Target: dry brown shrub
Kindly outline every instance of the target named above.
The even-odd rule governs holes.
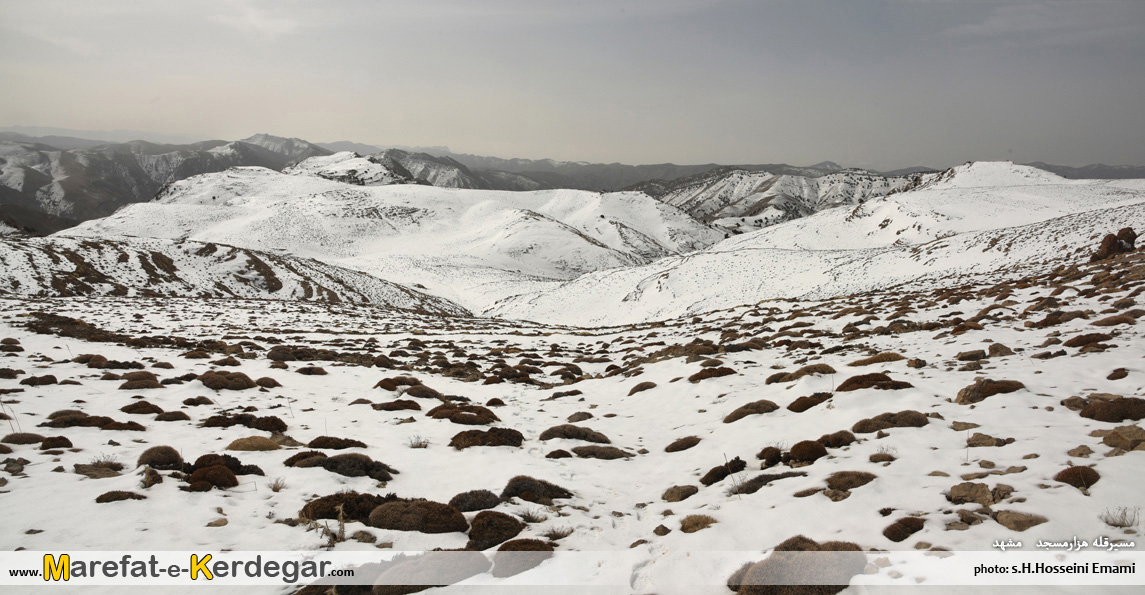
[[[373,527],[390,530],[413,531],[432,534],[437,533],[464,532],[470,528],[461,512],[446,504],[424,500],[388,502],[377,507],[369,515],[367,524]]]
[[[548,428],[539,436],[539,440],[544,441],[552,439],[560,439],[581,440],[601,444],[611,444],[610,440],[606,435],[595,431],[587,427],[570,424],[564,424]]]
[[[707,515],[689,515],[681,520],[681,526],[680,530],[684,533],[693,533],[705,529],[718,522],[715,518]]]
[[[1070,466],[1055,475],[1054,479],[1081,489],[1087,489],[1099,481],[1100,475],[1096,470],[1090,467],[1078,466]]]
[[[778,409],[778,405],[771,401],[767,400],[759,400],[742,406],[733,411],[723,419],[723,423],[732,423],[748,416],[769,413]]]
[[[856,367],[896,361],[906,359],[905,357],[897,353],[891,352],[883,352],[876,355],[849,363],[847,365],[852,367]]]
[[[671,443],[665,448],[665,452],[671,453],[683,451],[691,448],[697,445],[702,441],[698,436],[688,436],[676,440]]]

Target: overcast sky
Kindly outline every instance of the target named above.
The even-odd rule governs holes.
[[[262,132],[322,142],[341,140],[393,145],[446,145],[455,151],[497,156],[635,163],[810,163],[831,159],[846,165],[887,169],[913,165],[947,166],[974,159],[1038,160],[1062,164],[1145,164],[1145,1],[1139,0],[885,0],[726,0],[406,0],[363,2],[215,2],[0,0],[0,125],[33,125],[88,129],[133,129],[231,140]]]

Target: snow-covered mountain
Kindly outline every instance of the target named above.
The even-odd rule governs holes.
[[[111,296],[269,299],[358,304],[452,316],[469,314],[466,310],[445,300],[356,271],[349,270],[314,260],[261,252],[213,243],[142,238],[101,239],[56,237],[0,238],[0,297],[27,297],[97,295]]]
[[[279,170],[301,157],[327,153],[319,148],[299,146],[293,139],[257,135],[249,139],[260,143],[211,141],[187,145],[162,145],[140,141],[101,145],[84,149],[62,150],[46,145],[0,140],[0,205],[22,224],[47,232],[69,227],[80,221],[109,215],[123,205],[150,200],[165,184],[203,173],[222,171],[233,166],[258,166]]]
[[[765,171],[751,171],[728,167],[668,182],[655,181],[637,185],[629,189],[643,192],[681,209],[700,220],[737,233],[755,230],[838,206],[859,204],[873,197],[882,196],[918,183],[922,176],[887,177],[858,170],[846,170],[817,177],[778,175]]]
[[[282,156],[291,162],[301,161],[310,157],[328,155],[332,152],[302,139],[279,137],[263,133],[259,133],[240,141],[263,148],[271,152]]]
[[[384,154],[370,155],[365,157],[353,152],[340,152],[333,155],[312,157],[283,170],[286,174],[317,176],[325,179],[363,186],[377,186],[393,184],[426,183],[415,177],[399,163]]]
[[[731,238],[693,254],[666,258],[644,266],[588,274],[566,283],[550,283],[546,288],[503,300],[486,314],[563,324],[621,324],[677,317],[776,298],[824,299],[908,284],[953,285],[956,279],[1001,279],[1025,267],[1046,269],[1090,251],[1104,234],[1126,227],[1145,228],[1145,181],[1070,181],[1035,168],[1004,162],[979,162],[953,168],[915,189],[875,198],[853,208],[828,209],[803,218]]]
[[[129,206],[104,219],[90,221],[63,233],[72,236],[95,237],[135,236],[215,242],[321,260],[422,289],[476,310],[491,304],[494,300],[534,288],[543,281],[568,280],[588,272],[649,263],[660,258],[700,250],[724,236],[675,208],[638,193],[605,194],[567,190],[524,192],[463,190],[412,185],[358,186],[314,176],[285,174],[262,168],[235,168],[225,172],[202,175],[171,184],[152,202]]]

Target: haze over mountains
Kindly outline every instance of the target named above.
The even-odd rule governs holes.
[[[258,166],[278,171],[311,157],[322,157],[348,150],[381,163],[397,177],[385,183],[411,183],[466,189],[529,191],[564,188],[599,191],[638,190],[676,205],[705,221],[735,233],[810,213],[816,208],[876,196],[910,183],[908,175],[937,171],[919,166],[883,173],[852,170],[828,161],[805,167],[777,164],[626,165],[501,158],[453,153],[445,147],[386,148],[346,141],[323,143],[259,134],[237,141],[215,140],[176,145],[143,141],[113,142],[69,136],[66,129],[11,128],[0,133],[0,209],[17,227],[48,233],[111,214],[124,205],[150,200],[164,185],[199,174],[221,171],[238,166]],[[1039,163],[1032,165],[1071,178],[1132,178],[1145,176],[1144,167],[1091,165],[1079,169]],[[694,204],[709,194],[728,203],[716,210],[695,211]],[[843,190],[840,184],[864,186],[862,191]],[[131,131],[116,131],[105,137],[121,137]],[[49,136],[31,136],[27,132],[52,132]],[[838,174],[844,177],[802,182]]]

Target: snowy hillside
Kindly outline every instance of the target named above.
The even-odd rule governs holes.
[[[854,170],[846,170],[817,177],[778,175],[764,171],[750,171],[732,168],[721,169],[655,186],[645,186],[645,192],[702,220],[722,228],[742,233],[770,226],[838,206],[859,204],[873,197],[882,196],[916,183],[917,176],[887,177]]]
[[[330,155],[329,151],[317,145],[301,139],[279,137],[263,133],[260,133],[239,141],[257,146],[285,157],[290,161],[300,161],[315,156]]]
[[[368,275],[308,259],[266,253],[211,243],[129,238],[113,240],[53,237],[39,238],[0,239],[0,296],[11,297],[93,295],[171,297],[250,298],[360,304],[445,315],[468,315],[465,310],[447,301]]]
[[[949,283],[955,278],[988,278],[1006,274],[1016,267],[1046,268],[1093,248],[1094,239],[1124,227],[1145,228],[1145,183],[1138,181],[1068,181],[1041,171],[1005,163],[977,163],[959,167],[927,187],[872,200],[855,208],[832,209],[756,232],[733,237],[695,254],[664,259],[645,266],[593,273],[568,282],[503,300],[487,314],[564,324],[619,324],[676,317],[775,298],[827,298],[912,283]]]
[[[393,184],[413,183],[416,181],[407,169],[382,155],[362,156],[353,152],[340,152],[333,155],[310,157],[295,165],[282,170],[286,174],[315,176],[330,180],[364,186],[377,186]]]
[[[419,288],[474,309],[490,306],[497,299],[535,288],[540,281],[571,279],[586,272],[648,263],[663,257],[695,251],[716,242],[723,236],[678,210],[639,193],[603,194],[565,190],[530,192],[472,191],[408,185],[362,187],[309,176],[283,174],[260,168],[238,168],[173,183],[153,202],[129,206],[104,219],[88,222],[65,233],[73,236],[108,237],[125,235],[216,242],[318,259]]]

